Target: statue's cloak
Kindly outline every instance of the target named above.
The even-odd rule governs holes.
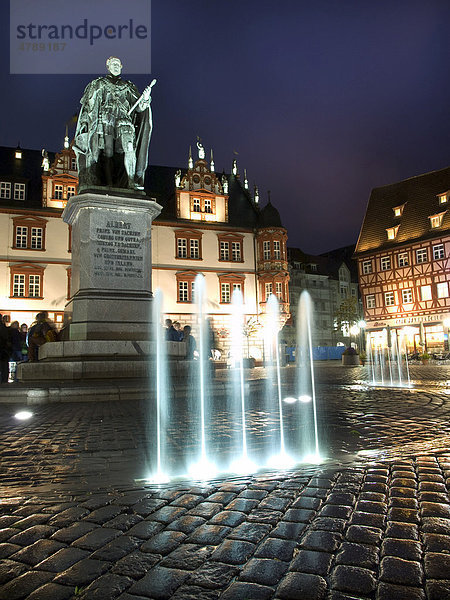
[[[118,126],[115,120],[119,119],[121,123],[129,123],[134,127],[136,160],[135,181],[138,185],[143,185],[143,179],[148,163],[148,150],[152,129],[152,116],[150,107],[141,112],[138,104],[129,117],[125,116],[129,109],[133,106],[140,96],[138,90],[134,84],[119,77],[108,76],[97,78],[88,84],[80,101],[82,106],[78,119],[73,148],[77,155],[79,168],[80,185],[105,185],[98,166],[104,146],[105,128]],[[123,154],[123,150],[120,145],[120,140],[115,140],[114,154]]]

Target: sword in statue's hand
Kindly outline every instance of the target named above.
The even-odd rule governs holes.
[[[148,92],[148,95],[150,95],[151,88],[155,85],[157,80],[153,78],[153,80],[150,84],[150,85],[145,88],[141,95],[135,103],[130,109],[127,114],[130,115],[141,101],[144,99],[144,94],[145,96]]]

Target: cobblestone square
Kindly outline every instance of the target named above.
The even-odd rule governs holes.
[[[445,600],[450,598],[450,367],[443,365],[411,367],[413,389],[369,388],[366,369],[318,364],[316,370],[321,443],[326,460],[320,465],[305,465],[289,471],[263,471],[244,477],[229,477],[206,482],[181,480],[155,486],[144,482],[149,453],[155,450],[146,432],[145,406],[137,401],[46,404],[32,407],[33,417],[26,422],[13,419],[19,404],[7,402],[7,387],[1,387],[0,422],[1,493],[0,502],[0,600],[87,600],[226,599],[347,600]],[[283,374],[288,386],[294,370],[288,366]],[[264,375],[260,369],[248,373],[255,380]],[[184,444],[181,434],[174,444]]]

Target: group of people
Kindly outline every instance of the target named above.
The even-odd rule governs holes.
[[[191,326],[185,325],[182,330],[179,321],[172,322],[169,318],[165,320],[165,340],[170,341],[180,342],[182,341],[186,343],[186,359],[193,359],[196,348],[196,341],[191,332]]]
[[[44,311],[36,315],[36,319],[30,328],[24,323],[20,326],[18,321],[13,321],[8,327],[6,318],[0,314],[0,383],[8,383],[10,368],[10,362],[15,364],[28,360],[32,362],[38,360],[38,350],[40,346],[47,342],[57,340],[57,333],[53,324],[48,317],[48,313]]]

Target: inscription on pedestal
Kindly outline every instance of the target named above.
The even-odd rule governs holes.
[[[135,281],[143,279],[144,248],[143,244],[146,239],[144,229],[146,224],[134,218],[115,219],[106,217],[102,219],[95,219],[91,224],[92,273],[95,278],[105,278],[112,279],[123,284],[127,287]]]

